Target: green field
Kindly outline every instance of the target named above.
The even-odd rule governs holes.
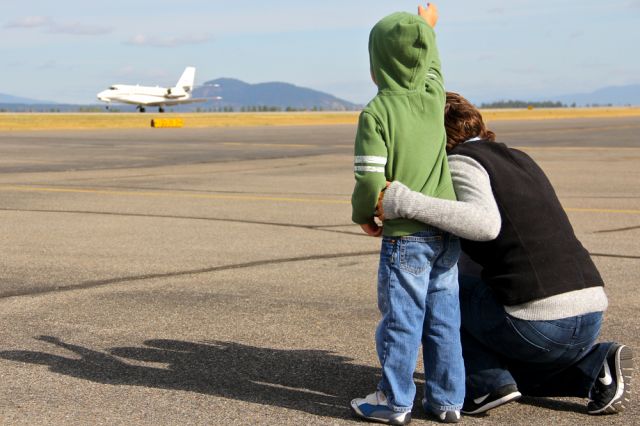
[[[184,127],[195,128],[221,127],[264,126],[293,126],[316,125],[357,124],[358,112],[278,112],[276,113],[183,113],[162,114],[118,113],[0,113],[0,131],[53,130],[86,129],[126,129],[150,127],[151,120],[155,118],[181,118],[184,122]],[[485,121],[504,120],[527,120],[577,118],[613,117],[640,116],[640,107],[628,107],[612,108],[564,108],[521,110],[482,110]]]

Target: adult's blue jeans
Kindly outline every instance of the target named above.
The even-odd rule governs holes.
[[[467,395],[475,399],[507,384],[516,384],[522,394],[532,396],[562,396],[587,397],[599,373],[612,342],[595,344],[602,323],[602,312],[598,312],[548,321],[533,321],[518,319],[506,313],[504,307],[495,298],[490,289],[479,277],[460,275],[460,298],[462,317],[462,342],[467,378]]]
[[[464,398],[464,368],[460,338],[460,319],[457,262],[460,252],[460,243],[458,238],[442,231],[433,229],[403,237],[383,237],[378,276],[378,304],[382,317],[376,332],[376,346],[382,369],[382,378],[378,386],[386,395],[392,408],[397,412],[411,411],[416,391],[413,378],[420,346],[423,345],[425,376],[425,399],[431,407],[441,410],[455,410],[461,408]]]

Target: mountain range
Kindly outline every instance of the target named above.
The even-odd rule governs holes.
[[[361,105],[356,104],[323,92],[282,82],[274,82],[251,84],[232,78],[221,78],[205,82],[202,86],[194,87],[193,96],[197,98],[212,98],[221,97],[221,99],[208,101],[202,107],[230,107],[237,111],[243,108],[258,107],[276,108],[282,110],[290,109],[307,110],[313,109],[339,111],[360,109]]]
[[[54,102],[37,100],[28,98],[26,98],[0,93],[0,104],[22,104],[26,105],[43,104],[50,104]]]
[[[640,105],[640,84],[636,85],[614,86],[605,87],[589,93],[575,94],[557,96],[553,100],[562,102],[563,104],[570,105],[574,103],[579,106],[592,105]]]
[[[208,98],[207,102],[176,107],[175,111],[220,110],[248,111],[257,110],[329,110],[333,111],[358,110],[363,106],[339,98],[327,93],[282,82],[250,84],[234,78],[220,78],[208,81],[194,88],[193,95],[197,98]],[[640,105],[640,84],[636,85],[616,86],[602,88],[592,92],[554,96],[548,96],[543,100],[558,101],[567,105],[587,106],[602,105]],[[16,110],[21,106],[28,109],[32,107],[53,108],[60,110],[69,110],[96,105],[61,105],[54,102],[38,100],[0,93],[0,109]],[[122,106],[121,110],[128,110],[128,106]]]

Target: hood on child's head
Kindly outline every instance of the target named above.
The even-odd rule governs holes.
[[[379,90],[414,90],[423,85],[428,69],[426,50],[431,47],[427,45],[427,31],[433,31],[421,17],[405,12],[397,12],[382,19],[372,28],[369,39],[369,51],[371,71]]]

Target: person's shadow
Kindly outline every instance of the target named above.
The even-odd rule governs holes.
[[[142,347],[117,347],[103,352],[64,342],[57,337],[41,336],[38,340],[50,343],[75,353],[76,357],[65,357],[42,352],[17,350],[0,352],[0,358],[49,366],[50,371],[100,383],[118,385],[129,385],[181,390],[298,410],[316,415],[343,418],[351,417],[348,406],[351,398],[363,396],[373,391],[379,379],[379,368],[349,363],[351,359],[324,350],[282,350],[250,346],[232,342],[210,341],[197,343],[175,340],[147,340]],[[143,363],[160,363],[156,366],[139,365]]]

